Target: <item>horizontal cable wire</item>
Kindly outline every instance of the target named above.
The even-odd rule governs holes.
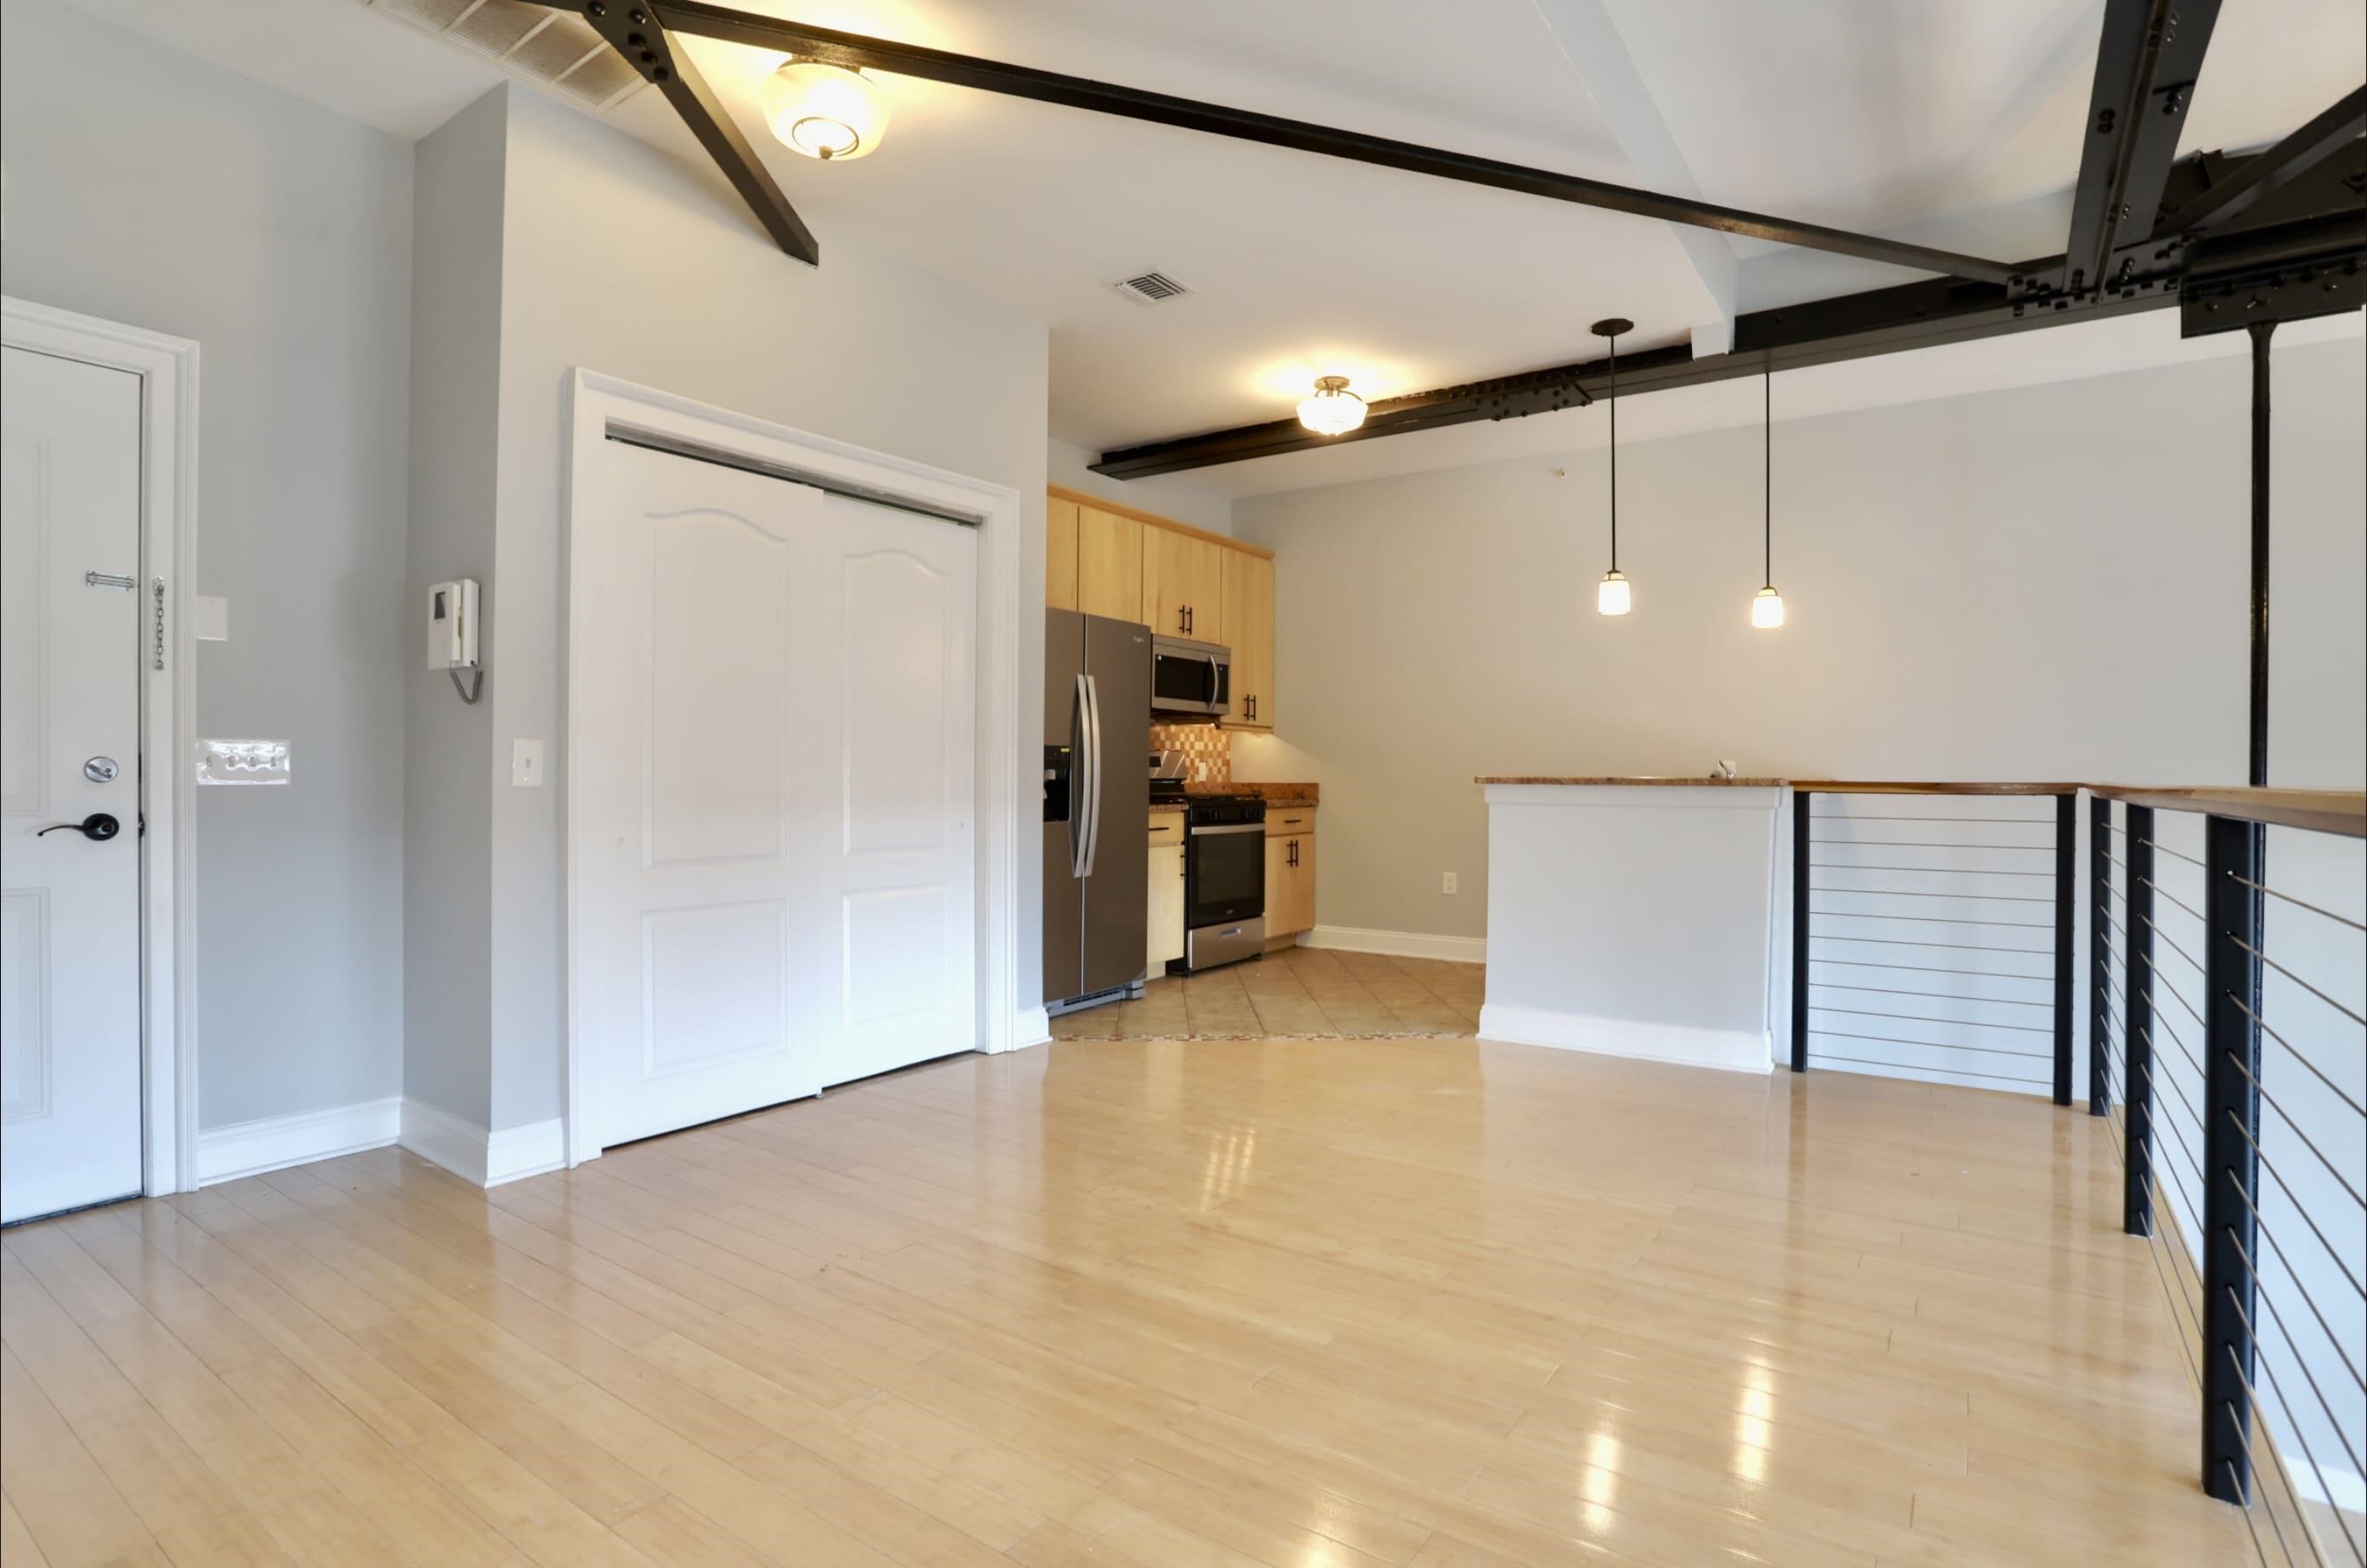
[[[2282,1550],[2288,1568],[2300,1568],[2272,1509],[2259,1499],[2257,1485],[2253,1487],[2255,1502],[2237,1505],[2262,1568],[2274,1568],[2268,1559],[2254,1519],[2255,1510],[2267,1512]],[[2238,1429],[2237,1434],[2246,1454],[2248,1465],[2256,1478],[2261,1470],[2248,1430]],[[2223,1458],[2220,1461],[2229,1476],[2232,1490],[2240,1495],[2246,1491],[2245,1476],[2238,1472],[2231,1460]],[[2224,1401],[2219,1411],[2232,1426],[2237,1426],[2232,1406]],[[2239,1360],[2235,1367],[2240,1380],[2244,1377]],[[2236,1360],[2233,1347],[2226,1348],[2231,1361]],[[2244,1380],[2248,1392],[2249,1380]],[[2251,1403],[2259,1404],[2255,1395]]]
[[[2258,1302],[2268,1308],[2270,1318],[2278,1327],[2327,1421],[2355,1471],[2367,1472],[2367,1461],[2362,1461],[2361,1454],[2311,1371],[2298,1342],[2275,1305],[2274,1292],[2257,1288],[2260,1270],[2231,1226],[2222,1229],[2255,1281]],[[2259,1338],[2258,1328],[2247,1316],[2245,1325],[2256,1341]],[[2237,1308],[2242,1315],[2240,1300]]]
[[[1972,1077],[2039,1088],[2048,1086],[2049,1078],[1973,1072],[1969,1069],[1935,1067],[1915,1064],[1849,1057],[1826,1054],[1811,1055],[1812,1061],[1876,1066],[1908,1072],[1920,1072],[1951,1077]]]
[[[1856,896],[1897,897],[2015,902],[2052,905],[2056,900],[2051,897],[2041,897],[1907,890],[1878,888],[1852,888],[1813,884],[1809,890]]]
[[[2157,839],[2149,840],[2157,852],[2165,854],[2203,869],[2208,869],[2207,862],[2176,850]]]
[[[2053,844],[1976,844],[1931,840],[1899,840],[1840,838],[1817,838],[1812,836],[1809,841],[1815,844],[1873,848],[1934,848],[1987,852],[1995,851],[2016,852],[2052,853]],[[2022,874],[2052,875],[2051,872]]]
[[[2367,1108],[2338,1085],[2239,998],[2231,994],[2229,998],[2267,1037],[2281,1045],[2335,1095],[2355,1114],[2367,1118]]]
[[[2039,818],[1907,816],[1864,814],[1826,811],[1820,812],[1811,810],[1811,819],[1818,821],[1889,821],[1920,823],[1927,822],[1965,823],[1987,826],[2029,826],[2051,830],[2053,822]]]
[[[1819,937],[1812,933],[1812,947],[1817,941],[1907,946],[1967,952],[1982,952],[2048,958],[2050,970],[2046,975],[1999,976],[2014,978],[2052,979],[2052,953],[2045,949],[2025,949],[1938,942],[1909,941],[1903,939],[1882,939],[1826,933]],[[1838,960],[1816,960],[1821,962],[1844,962]]]
[[[2303,1223],[2311,1232],[2354,1292],[2367,1298],[2367,1289],[2341,1254],[2326,1236],[2307,1210],[2270,1162],[2262,1161],[2258,1168],[2267,1173],[2283,1193]],[[2257,1203],[2240,1183],[2230,1183],[2232,1189],[2253,1214],[2256,1228],[2265,1236],[2271,1234]],[[2285,1255],[2278,1248],[2279,1258],[2285,1261]],[[2288,1269],[2298,1275],[2287,1260]]]
[[[2028,877],[2053,880],[2054,871],[2027,871],[1954,866],[1901,866],[1811,860],[1810,869],[1833,869],[1855,871],[1874,871],[1948,875],[1986,875]],[[1886,844],[1873,847],[1971,847],[1967,846],[1921,846]]]
[[[2138,877],[2134,880],[2141,883],[2159,898],[2186,912],[2198,921],[2208,925],[2208,918],[2160,886],[2150,878]]]
[[[1810,1002],[1815,1010],[1851,1016],[1891,1019],[1905,1021],[1925,1021],[1945,1026],[1973,1029],[1994,1029],[2045,1034],[2053,1034],[2052,1026],[2018,1025],[1967,1020],[1954,1020],[1876,1010],[1833,1007]],[[1936,1045],[1942,1042],[1928,1042]]]
[[[2158,942],[2179,955],[2199,974],[2208,974],[2203,962],[2196,959],[2164,931],[2155,921],[2148,918],[2143,920],[2150,934]]]
[[[2237,938],[2232,939],[2240,949],[2273,971],[2296,984],[2361,1027],[2367,1027],[2367,1018],[2327,995],[2249,944]]]
[[[2040,1053],[2006,1050],[2002,1048],[1957,1044],[1816,1028],[1812,1026],[1808,1032],[1813,1036],[1822,1036],[1831,1039],[1848,1039],[1897,1043],[1935,1050],[1965,1051],[2037,1060],[2052,1060],[2052,1052]]]
[[[2273,1364],[2268,1358],[2255,1358],[2258,1368],[2268,1374],[2268,1382],[2295,1440],[2300,1444],[2305,1457],[2317,1481],[2321,1495],[2330,1499],[2335,1494],[2327,1487],[2326,1476],[2274,1373]],[[2247,1373],[2232,1344],[2223,1347],[2237,1377],[2245,1388],[2251,1404],[2257,1410],[2264,1404],[2251,1378]],[[2232,1283],[2222,1287],[2239,1319],[2244,1322],[2247,1332],[2257,1347],[2259,1336]],[[2351,1539],[2347,1521],[2341,1521],[2339,1508],[2336,1512],[2345,1540],[2356,1554],[2359,1543]],[[2259,1468],[2248,1434],[2242,1436],[2248,1456],[2252,1456],[2255,1471]],[[2285,1476],[2289,1491],[2292,1485],[2289,1472]]]
[[[2340,1170],[2331,1162],[2283,1109],[2266,1093],[2257,1078],[2233,1052],[2228,1052],[2229,1058],[2252,1086],[2254,1092],[2262,1102],[2269,1104],[2294,1133],[2305,1145],[2319,1161],[2354,1203],[2367,1211],[2367,1196],[2353,1187]],[[2263,1165],[2268,1164],[2268,1156],[2256,1136],[2230,1109],[2225,1114],[2253,1149]]]
[[[2325,917],[2355,931],[2367,934],[2367,923],[2323,908],[2229,871],[2226,874],[2238,885]]]
[[[2351,1360],[2348,1351],[2323,1315],[2310,1292],[2297,1286],[2296,1292],[2337,1354],[2352,1381],[2358,1383],[2363,1394],[2367,1394],[2367,1376]],[[2254,1230],[2259,1238],[2268,1242],[2270,1249],[2290,1276],[2298,1281],[2299,1274],[2255,1211]],[[2253,1269],[2256,1279],[2260,1272],[2256,1264]]]
[[[2202,1380],[2199,1366],[2195,1359],[2193,1345],[2200,1340],[2199,1324],[2191,1338],[2188,1332],[2190,1314],[2180,1310],[2180,1292],[2173,1290],[2160,1259],[2161,1251],[2167,1250],[2167,1241],[2158,1236],[2158,1227],[2153,1227],[2143,1239],[2162,1287],[2183,1356],[2199,1389]],[[2128,1167],[2125,1140],[2116,1115],[2107,1117],[2107,1123],[2122,1154],[2124,1169]],[[2155,1185],[2148,1173],[2146,1179],[2149,1187]]]
[[[2050,931],[2054,929],[2053,922],[2008,921],[1964,918],[1921,917],[1858,911],[1846,911],[1811,908],[1809,912],[1812,917],[1861,919],[1998,928]],[[1838,889],[1818,888],[1811,891],[1851,891]],[[2052,900],[2033,900],[2046,904]]]
[[[2052,1001],[2029,1001],[2012,998],[1974,998],[1956,993],[1942,993],[1846,985],[1834,982],[1810,979],[1810,988],[1838,989],[1884,995],[1895,995],[1982,1003],[1988,1005],[2010,1005],[2052,1010]]]
[[[1812,954],[1810,963],[1855,967],[1863,967],[1915,973],[1928,973],[1989,979],[2026,981],[2042,983],[2051,981],[2051,975],[2029,975],[1980,971],[1969,971],[1948,967],[1817,957]],[[2051,1006],[2051,1002],[2030,1005]]]

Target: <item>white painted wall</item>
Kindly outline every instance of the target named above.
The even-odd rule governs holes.
[[[499,452],[486,622],[488,751],[466,733],[420,740],[422,769],[478,770],[481,793],[455,806],[465,833],[482,831],[489,854],[488,946],[443,955],[472,985],[479,958],[489,953],[486,1125],[496,1131],[542,1122],[561,1111],[563,1044],[563,383],[576,366],[1014,487],[1025,504],[1024,558],[1041,561],[1046,445],[1046,329],[834,231],[822,231],[823,266],[811,269],[781,254],[709,165],[685,162],[520,88],[493,95],[504,121],[498,400]],[[1021,853],[1020,1004],[1034,1007],[1040,913],[1037,856]],[[517,737],[545,740],[552,787],[522,791],[508,784],[510,746]],[[1041,660],[1041,571],[1025,571],[1021,667]],[[1040,715],[1023,703],[1021,745],[1028,755],[1039,743]],[[444,977],[425,962],[413,985],[436,988]]]
[[[6,0],[0,17],[0,127],[6,150],[5,274],[10,294],[197,340],[202,348],[197,592],[231,600],[231,640],[198,647],[198,727],[204,735],[290,739],[295,779],[288,789],[200,790],[197,810],[196,987],[202,1129],[381,1099],[402,1087],[403,679],[415,653],[402,596],[413,156],[403,142],[43,0]]]
[[[1193,484],[1187,479],[1172,476],[1122,481],[1093,472],[1089,466],[1099,458],[1099,452],[1056,439],[1048,440],[1048,482],[1229,536],[1233,528],[1233,502],[1230,497]]]
[[[1321,782],[1326,845],[1317,915],[1327,925],[1471,936],[1484,931],[1486,819],[1474,773],[1702,773],[1721,756],[1770,774],[2241,783],[2245,739],[2248,367],[2240,356],[1777,423],[1775,562],[1793,623],[1772,636],[1747,626],[1747,604],[1760,580],[1761,432],[1720,429],[1627,446],[1621,452],[1621,567],[1636,581],[1636,614],[1614,621],[1593,614],[1593,587],[1606,566],[1603,450],[1264,497],[1238,503],[1237,534],[1277,550],[1277,679],[1287,694],[1285,738],[1237,737],[1234,776]],[[2277,359],[2274,783],[2357,787],[2367,775],[2367,615],[2362,614],[2367,358],[2357,336],[2281,350]],[[1444,870],[1461,872],[1459,896],[1439,892]]]

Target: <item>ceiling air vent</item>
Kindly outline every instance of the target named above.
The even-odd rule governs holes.
[[[362,0],[363,4],[439,38],[510,73],[596,113],[606,111],[645,84],[638,72],[608,45],[583,17],[524,0]]]
[[[1192,290],[1161,272],[1150,271],[1112,284],[1116,291],[1140,305],[1149,306],[1188,294]]]

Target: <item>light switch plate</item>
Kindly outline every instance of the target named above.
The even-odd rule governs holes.
[[[518,739],[514,740],[511,775],[513,787],[541,788],[544,782],[544,742],[538,739]]]
[[[229,641],[229,601],[224,597],[198,595],[193,599],[191,620],[192,636],[195,640],[212,641]]]
[[[201,785],[287,785],[291,779],[290,747],[287,740],[208,739],[198,741],[197,783]]]

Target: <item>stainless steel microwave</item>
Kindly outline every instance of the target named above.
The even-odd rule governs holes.
[[[1151,709],[1154,713],[1201,716],[1222,716],[1229,706],[1229,649],[1224,646],[1168,637],[1152,637]]]

